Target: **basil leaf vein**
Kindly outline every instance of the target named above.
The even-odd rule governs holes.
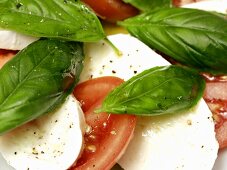
[[[125,82],[115,89],[107,96],[102,104],[101,108],[98,109],[97,112],[104,112],[120,114],[130,114],[150,116],[155,115],[168,114],[172,114],[177,112],[186,110],[195,106],[202,96],[205,86],[205,80],[199,75],[197,71],[190,69],[174,65],[167,66],[155,67],[144,71],[136,76]]]
[[[207,72],[213,74],[226,74],[227,72],[227,20],[225,16],[220,14],[195,9],[177,8],[170,8],[166,9],[161,9],[154,12],[142,14],[142,15],[118,23],[127,28],[130,33],[152,48],[158,50],[171,57],[175,60],[187,66],[195,68],[202,72]]]
[[[102,26],[99,20],[95,14],[90,10],[85,5],[78,1],[64,0],[50,0],[46,1],[38,0],[19,0],[21,1],[14,0],[9,1],[4,1],[0,2],[0,27],[12,30],[29,35],[37,37],[59,38],[68,40],[85,42],[92,41],[96,41],[104,38],[105,36]]]
[[[67,42],[56,40],[40,40],[33,43],[23,50],[18,53],[14,58],[4,65],[0,71],[0,135],[10,130],[36,118],[41,115],[52,111],[61,104],[72,91],[78,80],[83,67],[82,63],[84,59],[83,48],[82,43],[74,42]]]

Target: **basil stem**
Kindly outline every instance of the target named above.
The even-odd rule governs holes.
[[[172,5],[172,1],[170,0],[123,0],[124,2],[129,3],[138,9],[144,12],[145,11],[149,11],[160,8],[167,7],[173,6]]]
[[[57,107],[59,106],[72,91],[79,78],[83,66],[82,63],[84,57],[82,44],[74,42],[66,42],[55,40],[39,40],[18,53],[14,58],[4,65],[0,71],[0,134],[4,133],[31,120],[32,120],[45,113],[53,111]]]
[[[100,109],[97,110],[97,112],[119,113],[140,115],[149,116],[153,115],[170,114],[181,111],[186,110],[196,105],[199,99],[202,97],[205,86],[205,80],[199,75],[197,71],[174,65],[169,66],[155,67],[141,73],[127,81],[122,84],[111,92],[105,99]]]
[[[68,40],[85,42],[92,41],[96,41],[104,38],[105,36],[102,26],[96,15],[90,10],[85,5],[78,1],[68,0],[21,0],[11,0],[9,1],[0,1],[0,27],[12,30],[29,35],[37,37],[44,37],[59,38]]]
[[[120,22],[119,24],[127,28],[132,35],[138,38],[152,48],[158,50],[171,57],[182,64],[195,68],[202,72],[207,72],[213,74],[227,74],[227,20],[226,16],[217,13],[204,11],[195,9],[177,8],[169,8],[167,9],[163,9],[148,13]]]

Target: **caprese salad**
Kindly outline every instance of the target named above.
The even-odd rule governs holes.
[[[68,0],[61,1],[55,0],[46,2],[21,0],[22,1],[0,1],[0,27],[4,27],[0,32],[0,80],[0,154],[0,169],[37,170],[53,169],[58,170],[80,170],[95,169],[99,170],[118,169],[133,170],[144,169],[172,170],[179,169],[193,169],[212,170],[219,151],[227,146],[226,118],[227,102],[226,63],[224,56],[226,52],[227,30],[219,27],[227,24],[224,14],[179,8],[168,7],[169,1],[160,1],[149,4],[156,10],[151,12],[147,5],[136,1],[94,1],[84,0],[85,4]],[[184,6],[190,8],[197,8],[225,13],[227,8],[224,1],[209,1],[206,5]],[[119,32],[106,37],[97,16],[106,21],[115,22],[120,20],[121,28],[112,25],[111,31]],[[171,24],[197,30],[190,33],[183,29],[179,30],[167,31],[158,26],[166,24],[168,28]],[[220,59],[215,55],[206,60],[202,54],[218,52]],[[198,49],[190,43],[194,42],[198,46],[198,41],[208,44],[200,44]],[[189,58],[177,58],[186,52]],[[208,22],[199,20],[202,15],[206,17]],[[167,7],[162,9],[155,8],[161,4]],[[216,30],[214,36],[208,33],[212,30]],[[217,38],[217,42],[207,41],[207,36],[209,40]],[[193,34],[197,35],[191,41],[189,37]],[[204,25],[208,25],[211,30],[204,29]],[[191,42],[181,38],[185,35]],[[178,64],[188,65],[192,70]],[[95,11],[96,15],[90,11],[90,7]],[[152,24],[154,30],[148,31]],[[206,36],[202,36],[201,32],[206,32]],[[122,31],[122,26],[128,30]],[[200,49],[204,50],[199,54]],[[218,67],[222,62],[223,66]],[[75,18],[77,22],[73,24]]]

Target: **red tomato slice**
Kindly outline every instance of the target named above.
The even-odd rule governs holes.
[[[16,52],[15,51],[3,50],[0,49],[0,68],[8,61],[14,56]]]
[[[83,106],[86,110],[85,117],[87,124],[91,127],[90,131],[85,133],[85,148],[80,158],[77,162],[70,170],[81,170],[85,169],[100,170],[106,170],[111,168],[117,161],[123,153],[132,137],[136,123],[136,117],[131,115],[121,115],[102,113],[98,114],[94,113],[94,109],[100,106],[104,98],[112,89],[124,81],[123,80],[115,77],[103,77],[99,78],[96,78],[80,84],[74,89],[74,94],[79,101],[83,101]]]
[[[121,20],[137,15],[139,12],[138,10],[129,4],[124,3],[122,0],[97,0],[99,1],[91,0],[82,0],[95,11],[97,15],[101,17],[103,19],[108,21],[115,22]]]
[[[223,148],[227,147],[227,79],[224,77],[208,77],[211,79],[207,79],[206,87],[204,95],[204,98],[212,112],[215,123],[215,128],[217,140],[218,140],[220,149]]]
[[[93,79],[90,80],[82,83],[78,85],[77,86],[74,90],[74,94],[79,101],[82,105],[82,108],[85,113],[97,100],[98,100],[104,97],[105,96],[112,90],[117,86],[121,84],[123,81],[122,79],[115,77],[116,78],[106,76],[101,78]]]

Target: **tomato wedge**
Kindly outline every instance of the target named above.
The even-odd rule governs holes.
[[[206,87],[204,95],[204,98],[209,107],[213,114],[213,116],[215,123],[215,128],[217,140],[218,140],[220,149],[223,148],[227,147],[227,78],[225,77],[206,77],[207,79],[206,78],[207,84],[206,82]]]
[[[136,123],[136,117],[131,115],[121,115],[102,113],[94,113],[95,109],[100,106],[105,96],[114,88],[123,82],[123,80],[115,77],[103,77],[99,78],[93,79],[80,84],[75,88],[74,93],[75,97],[80,101],[82,101],[82,106],[85,112],[85,118],[87,123],[90,127],[85,136],[85,147],[80,159],[78,160],[76,164],[72,166],[71,170],[91,169],[96,170],[106,170],[111,168],[118,160],[123,153],[131,139],[133,135],[134,130]]]
[[[91,0],[83,0],[83,2],[84,2],[94,10],[99,17],[103,19],[108,21],[115,22],[121,20],[137,15],[139,12],[138,10],[129,4],[124,3],[122,0],[97,0],[99,1]]]

